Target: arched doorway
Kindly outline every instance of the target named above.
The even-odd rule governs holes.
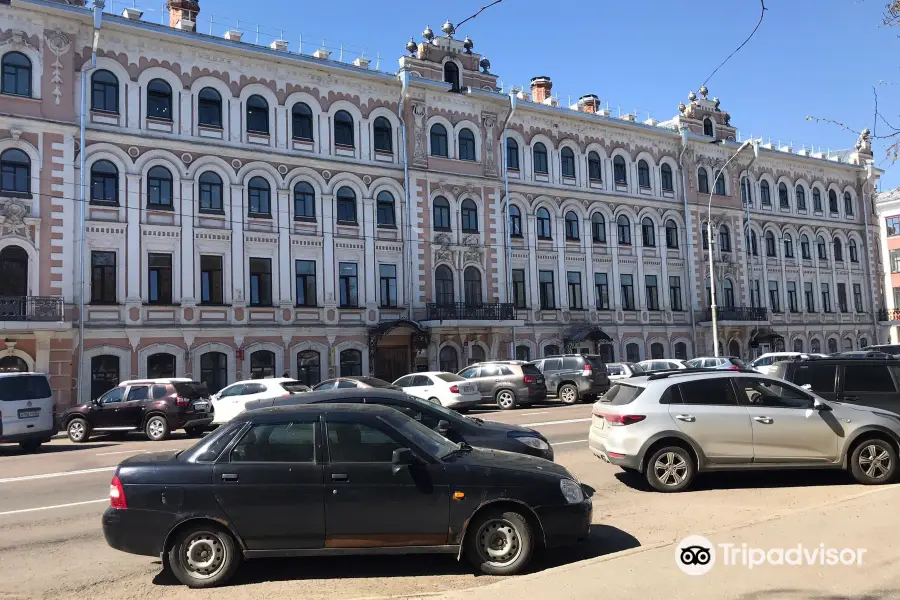
[[[739,342],[736,340],[731,340],[729,343],[729,355],[736,357],[741,357],[740,346]]]
[[[26,302],[25,298],[28,294],[28,255],[22,247],[13,245],[0,249],[0,320],[25,320]]]
[[[369,372],[376,377],[391,382],[411,372],[418,370],[428,370],[427,365],[421,361],[427,361],[424,352],[427,348],[430,335],[417,322],[406,319],[385,321],[369,330]]]
[[[29,371],[27,363],[20,357],[11,355],[0,358],[0,372],[4,373],[11,372],[25,372]]]

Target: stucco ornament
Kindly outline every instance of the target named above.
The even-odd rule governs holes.
[[[485,131],[485,169],[486,173],[491,174],[495,173],[496,169],[496,165],[494,145],[494,129],[496,121],[494,115],[483,115],[483,124]]]
[[[70,39],[58,29],[44,35],[48,47],[54,56],[54,60],[51,64],[53,71],[51,82],[54,86],[52,93],[56,105],[61,103],[62,92],[60,87],[63,82],[61,74],[63,66],[60,61],[60,57],[70,49],[71,45]]]
[[[4,205],[2,213],[4,218],[0,234],[5,235],[16,235],[27,239],[31,239],[30,231],[24,220],[29,210],[22,201],[17,199],[11,199]]]
[[[412,108],[414,116],[414,152],[413,157],[414,161],[425,163],[426,159],[425,126],[425,105],[421,103],[413,103]]]

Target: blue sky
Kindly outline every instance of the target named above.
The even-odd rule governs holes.
[[[637,111],[641,121],[649,114],[660,120],[671,118],[690,89],[696,90],[709,73],[745,38],[759,19],[759,0],[698,0],[688,3],[669,0],[566,2],[539,0],[504,0],[461,28],[457,37],[470,36],[505,85],[526,85],[533,75],[549,75],[562,101],[594,92],[615,111]],[[744,137],[751,135],[788,143],[834,149],[852,147],[856,136],[835,126],[807,121],[807,114],[831,118],[858,130],[873,124],[873,84],[878,90],[881,113],[900,128],[900,29],[883,28],[880,17],[887,0],[766,0],[767,13],[758,33],[708,84],[711,96],[717,96]],[[208,33],[210,16],[214,17],[213,33],[220,34],[240,18],[245,41],[254,41],[256,24],[263,26],[260,43],[268,44],[281,26],[294,51],[302,35],[304,52],[311,53],[324,37],[328,46],[346,45],[345,60],[350,61],[362,47],[372,59],[380,52],[382,70],[396,70],[398,58],[411,35],[419,40],[426,23],[436,31],[447,18],[456,23],[473,13],[488,0],[457,0],[453,2],[382,0],[264,0],[254,3],[236,0],[202,0],[198,29]],[[900,186],[900,168],[884,158],[885,143],[876,142],[876,162],[887,171],[882,181],[883,190]],[[888,131],[881,122],[876,133]]]

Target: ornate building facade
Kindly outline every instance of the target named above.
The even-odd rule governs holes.
[[[198,2],[170,0],[170,27],[148,23],[134,10],[103,17],[93,69],[91,9],[48,0],[12,0],[0,16],[2,209],[0,298],[8,356],[0,361],[50,372],[61,405],[95,396],[120,379],[191,374],[216,389],[237,379],[287,373],[311,382],[342,374],[373,374],[390,379],[417,368],[456,370],[482,358],[533,358],[569,350],[600,352],[610,361],[712,353],[707,260],[713,260],[722,352],[747,357],[776,346],[811,351],[853,348],[875,341],[877,228],[869,223],[871,190],[878,176],[865,134],[852,151],[822,156],[764,145],[757,154],[739,144],[730,116],[704,88],[680,105],[676,117],[664,123],[610,115],[590,93],[573,106],[560,106],[549,77],[535,77],[529,90],[501,91],[489,63],[446,23],[441,36],[427,29],[421,42],[411,41],[395,75],[372,70],[364,58],[349,64],[331,59],[324,49],[310,56],[291,53],[280,39],[267,48],[242,42],[236,30],[221,38],[195,33]],[[79,147],[82,77],[86,86],[84,150]],[[709,198],[714,236],[711,254],[704,241]],[[84,339],[78,338],[83,301]]]

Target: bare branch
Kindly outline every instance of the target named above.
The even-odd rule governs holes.
[[[812,121],[818,123],[824,123],[833,125],[837,126],[846,131],[853,133],[857,135],[861,135],[861,132],[853,129],[846,125],[838,121],[830,119],[823,118],[812,116],[807,116],[805,120]]]

